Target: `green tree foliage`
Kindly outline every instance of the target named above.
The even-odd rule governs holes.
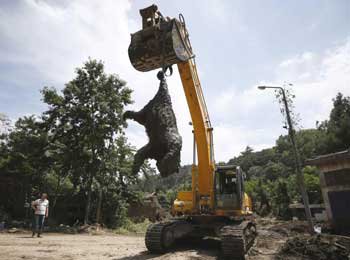
[[[158,198],[163,198],[167,201],[164,202],[170,207],[175,199],[178,191],[191,191],[191,183],[192,179],[191,174],[191,165],[186,165],[181,167],[178,173],[173,174],[165,178],[160,177],[156,172],[154,168],[147,164],[145,170],[147,170],[148,174],[141,177],[136,184],[132,186],[132,189],[136,191],[140,191],[148,193],[157,192]]]
[[[229,161],[238,164],[244,161],[244,170],[247,175],[246,189],[248,194],[252,197],[257,212],[262,215],[266,215],[270,212],[282,218],[286,219],[290,219],[290,210],[284,207],[290,203],[301,202],[300,192],[296,180],[294,158],[291,145],[289,141],[289,137],[287,135],[279,137],[276,141],[276,146],[272,148],[247,154],[243,154]],[[305,160],[313,157],[319,154],[320,141],[325,136],[321,131],[314,129],[296,131],[296,139],[298,143],[302,162],[304,166],[304,176],[307,189],[311,203],[320,203],[322,200],[319,185],[319,177],[316,167],[305,166]],[[254,165],[248,168],[247,165]]]
[[[322,152],[322,142],[319,140],[323,140],[325,136],[323,132],[316,129],[306,129],[304,130],[299,130],[296,134],[296,141],[301,159],[301,161],[304,165],[306,159],[314,157],[318,155]],[[292,151],[292,147],[288,135],[284,135],[286,136],[281,136],[277,139],[276,144],[276,151],[279,155],[279,161],[288,167],[294,170],[295,161],[294,156]]]
[[[284,219],[288,219],[291,218],[291,213],[289,207],[289,205],[292,201],[289,195],[288,189],[287,186],[287,179],[283,178],[278,178],[276,181],[271,183],[271,201],[272,207],[274,211],[274,215],[278,216]]]
[[[269,213],[271,210],[270,199],[270,191],[269,182],[265,182],[260,178],[255,178],[255,177],[245,182],[245,191],[252,199],[253,197],[253,202],[254,208],[257,213],[261,215],[265,215]]]
[[[331,111],[329,120],[324,121],[319,125],[319,129],[326,135],[323,145],[323,152],[332,153],[332,152],[341,151],[349,148],[350,146],[350,97],[345,97],[339,92],[333,101],[333,108]]]
[[[4,181],[2,189],[3,193],[1,197],[1,203],[7,210],[16,214],[20,214],[23,213],[23,206],[25,201],[31,198],[31,195],[36,193],[44,182],[45,176],[49,167],[49,161],[44,152],[48,144],[47,134],[41,130],[40,125],[34,116],[31,116],[18,119],[13,130],[7,134],[5,141],[1,144],[0,173],[3,181]]]
[[[63,95],[58,94],[55,89],[46,87],[42,90],[43,98],[44,102],[49,105],[49,109],[44,113],[43,120],[47,130],[50,134],[51,138],[51,142],[55,147],[59,147],[56,153],[61,157],[60,164],[62,175],[70,171],[75,186],[80,185],[87,193],[84,222],[88,224],[91,205],[92,190],[94,181],[98,181],[103,185],[101,182],[109,171],[108,162],[107,158],[111,158],[110,154],[114,152],[116,136],[121,133],[125,124],[122,118],[123,111],[125,106],[131,103],[131,90],[126,86],[126,82],[122,80],[116,75],[107,75],[104,71],[104,64],[95,60],[88,60],[83,67],[76,70],[76,77],[66,85],[62,92]],[[124,179],[121,176],[119,180]]]
[[[275,89],[275,96],[278,101],[280,105],[280,111],[283,116],[283,122],[284,128],[288,129],[287,115],[284,101],[284,97],[285,97],[289,110],[289,114],[291,118],[294,128],[297,128],[299,124],[300,119],[298,114],[295,113],[295,108],[294,103],[295,95],[290,87],[293,84],[286,83],[283,85],[285,96],[283,96],[283,93],[281,89]]]

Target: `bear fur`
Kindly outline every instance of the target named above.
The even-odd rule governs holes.
[[[160,81],[159,89],[152,100],[138,112],[132,111],[126,111],[124,114],[124,119],[132,119],[145,127],[149,142],[137,151],[134,157],[132,172],[136,175],[139,171],[145,159],[154,159],[158,162],[156,164],[161,176],[164,177],[168,176],[179,171],[180,163],[180,154],[182,146],[182,139],[178,132],[176,120],[174,112],[172,108],[172,104],[164,74],[161,70],[157,75],[157,76]]]

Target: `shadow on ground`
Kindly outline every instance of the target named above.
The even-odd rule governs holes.
[[[220,259],[218,257],[220,253],[220,241],[213,239],[191,239],[187,238],[189,239],[184,239],[176,242],[176,245],[169,250],[163,254],[152,254],[147,251],[144,251],[137,254],[125,257],[117,258],[114,260],[137,260],[160,259],[168,259],[171,255],[175,254],[179,254],[179,258],[184,252],[184,259],[190,259],[194,260],[205,259]]]

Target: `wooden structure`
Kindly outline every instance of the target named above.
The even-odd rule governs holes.
[[[317,221],[325,221],[327,218],[325,211],[325,207],[324,204],[310,204],[309,206],[312,217]],[[292,212],[292,216],[297,218],[300,220],[304,220],[306,219],[305,212],[305,208],[303,204],[301,203],[294,203],[289,205],[289,208]]]

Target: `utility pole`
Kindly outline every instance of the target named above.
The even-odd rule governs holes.
[[[264,86],[258,86],[259,90],[264,90],[268,88],[271,89],[278,89],[280,90],[282,94],[282,98],[284,105],[286,113],[286,117],[288,126],[288,131],[289,135],[292,145],[293,152],[295,160],[296,170],[297,176],[297,180],[303,201],[306,216],[309,226],[309,231],[312,235],[314,233],[314,229],[311,212],[309,204],[309,200],[305,185],[304,178],[301,168],[301,165],[300,154],[299,154],[295,138],[295,132],[291,118],[287,99],[286,97],[284,88],[280,87]]]

